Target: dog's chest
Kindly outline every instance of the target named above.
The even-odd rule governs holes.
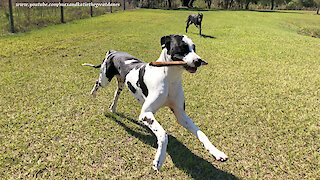
[[[145,75],[146,65],[141,65],[143,66],[138,66],[131,68],[131,70],[126,74],[124,79],[125,81],[125,83],[132,95],[138,100],[140,104],[143,104],[146,98],[149,94],[149,90],[148,87],[145,82]]]
[[[138,68],[134,68],[130,71],[128,73],[125,78],[125,83],[132,95],[138,100],[140,104],[144,103],[145,99],[159,96],[164,102],[172,95],[173,98],[176,93],[177,89],[181,89],[181,73],[179,77],[180,68],[174,69],[176,68],[158,67],[154,67],[147,65]]]

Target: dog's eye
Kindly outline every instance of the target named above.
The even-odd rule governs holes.
[[[181,49],[180,55],[181,54],[185,55],[189,53],[190,49],[189,51],[189,47],[190,46],[186,45],[182,47],[184,48]]]
[[[175,54],[172,56],[172,59],[175,61],[182,61],[185,55]]]

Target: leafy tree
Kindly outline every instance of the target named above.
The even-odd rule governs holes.
[[[301,3],[303,7],[314,7],[315,2],[312,0],[301,0]]]

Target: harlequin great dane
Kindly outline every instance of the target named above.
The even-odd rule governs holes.
[[[111,81],[113,77],[116,77],[118,86],[111,107],[109,108],[111,112],[115,112],[118,99],[124,85],[126,85],[132,94],[142,106],[139,120],[149,128],[156,135],[158,146],[153,164],[153,168],[158,171],[161,167],[165,159],[168,137],[165,131],[155,118],[154,115],[162,106],[168,106],[172,111],[181,125],[186,128],[200,140],[208,151],[219,161],[226,161],[228,157],[214,146],[212,144],[207,137],[193,122],[185,113],[185,102],[184,93],[182,87],[182,74],[184,69],[194,74],[199,66],[208,64],[200,58],[195,52],[195,46],[191,39],[184,35],[170,35],[161,38],[162,51],[157,62],[180,61],[187,62],[187,66],[175,66],[155,67],[148,64],[127,53],[111,50],[106,53],[106,56],[101,65],[82,64],[101,69],[100,75],[93,88],[91,94],[95,97],[97,91],[99,87],[105,87]]]

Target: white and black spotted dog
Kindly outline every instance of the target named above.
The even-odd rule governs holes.
[[[139,118],[140,121],[152,130],[157,137],[158,147],[153,163],[153,167],[156,171],[160,169],[165,159],[168,140],[166,132],[157,121],[154,116],[158,109],[164,106],[168,106],[172,111],[181,125],[186,128],[202,142],[207,150],[219,161],[226,161],[228,157],[224,153],[220,151],[211,143],[207,137],[193,122],[185,113],[185,99],[182,87],[182,75],[184,68],[191,73],[195,73],[198,67],[207,63],[198,56],[195,51],[195,46],[191,39],[184,35],[170,35],[161,38],[162,51],[157,62],[180,61],[187,62],[187,66],[175,66],[155,67],[148,64],[127,53],[112,50],[108,51],[101,65],[82,64],[97,68],[101,67],[100,75],[91,92],[94,97],[99,87],[105,87],[111,81],[114,76],[117,78],[118,87],[115,93],[114,99],[110,109],[111,112],[115,112],[118,99],[124,85],[126,85],[130,91],[142,106],[141,112]]]

